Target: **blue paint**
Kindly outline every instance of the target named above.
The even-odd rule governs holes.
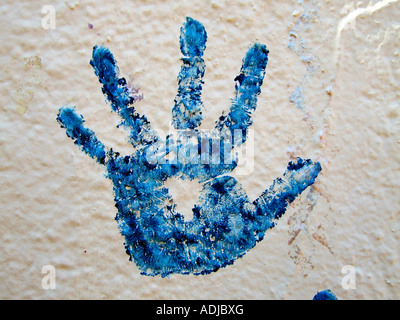
[[[201,93],[203,81],[203,77],[205,72],[205,64],[202,58],[206,46],[207,34],[203,25],[197,21],[188,17],[186,23],[181,27],[180,48],[183,55],[182,61],[183,63],[178,79],[178,94],[175,100],[175,104],[172,110],[172,114],[173,118],[172,123],[176,129],[193,129],[199,126],[202,120],[202,108]]]
[[[66,128],[66,133],[68,137],[75,141],[75,144],[81,147],[83,151],[96,160],[100,163],[104,164],[106,155],[105,148],[104,144],[99,141],[95,135],[93,131],[84,127],[83,125],[84,121],[83,117],[76,114],[74,107],[64,107],[57,117],[57,121],[61,124],[63,128]]]
[[[240,73],[235,79],[235,95],[232,101],[229,114],[225,117],[220,117],[215,128],[224,136],[229,135],[234,136],[234,130],[238,130],[242,131],[243,139],[234,144],[234,146],[239,146],[246,141],[248,127],[253,123],[251,117],[256,108],[257,100],[258,95],[261,93],[261,88],[265,74],[265,70],[268,60],[268,51],[265,45],[256,43],[248,50],[243,62]]]
[[[316,294],[313,298],[313,300],[338,300],[338,299],[334,293],[331,290],[327,289],[328,290],[321,291]]]
[[[184,129],[176,137],[171,135],[164,138],[156,136],[147,119],[136,112],[133,106],[136,101],[132,95],[124,78],[120,78],[116,60],[106,47],[94,47],[93,56],[90,62],[102,86],[103,91],[113,111],[118,113],[122,119],[121,124],[130,130],[129,140],[137,149],[131,156],[123,156],[102,144],[91,130],[85,127],[83,117],[77,114],[73,107],[61,107],[57,119],[68,135],[87,154],[106,167],[106,178],[112,179],[117,213],[115,218],[121,233],[125,238],[125,250],[144,275],[198,274],[208,274],[233,263],[262,240],[266,231],[275,226],[276,220],[283,215],[287,207],[300,193],[313,184],[321,169],[320,163],[299,159],[289,164],[282,177],[275,180],[269,189],[263,192],[254,202],[250,202],[244,190],[234,178],[226,175],[237,167],[237,159],[230,151],[246,141],[248,128],[252,123],[251,117],[256,108],[257,98],[260,93],[268,58],[268,51],[265,45],[256,43],[248,51],[244,59],[240,73],[235,80],[235,93],[228,115],[220,117],[212,131],[205,133],[194,129],[200,124],[202,106],[200,95],[204,66],[202,58],[207,36],[204,28],[198,21],[188,18],[181,30],[180,45],[184,56],[181,71],[178,77],[179,88],[173,111],[173,122],[176,128]],[[176,204],[165,184],[169,178],[196,180],[203,185],[197,202],[193,209],[193,220],[187,221],[176,209]],[[221,138],[218,151],[214,151],[207,143],[216,137]],[[209,158],[218,157],[220,162],[203,162],[205,153]],[[167,159],[163,156],[172,154],[181,155]],[[185,134],[196,139],[184,139]],[[225,157],[230,161],[221,161]]]
[[[303,110],[305,109],[304,93],[303,86],[300,85],[293,91],[290,97],[290,102],[291,102],[296,105],[298,109]]]
[[[146,117],[138,114],[132,106],[135,102],[135,96],[132,95],[128,86],[125,78],[119,78],[119,70],[112,54],[107,48],[103,47],[95,46],[93,50],[92,58],[90,62],[101,84],[103,85],[102,90],[109,102],[113,111],[118,113],[122,119],[121,125],[126,127],[130,130],[129,140],[134,147],[140,147],[144,145],[148,145],[154,143],[157,139],[155,132],[150,128],[150,124]]]

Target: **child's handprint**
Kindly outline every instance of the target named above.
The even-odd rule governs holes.
[[[106,168],[108,177],[114,184],[115,201],[118,211],[116,218],[120,230],[125,239],[125,247],[128,254],[135,262],[143,274],[166,276],[173,273],[188,274],[207,274],[232,263],[263,239],[265,231],[275,225],[274,220],[282,216],[287,207],[304,189],[313,184],[321,169],[320,164],[298,158],[296,163],[290,162],[282,178],[277,178],[270,187],[254,202],[250,202],[245,192],[234,178],[223,174],[231,172],[237,165],[237,159],[232,150],[245,142],[264,76],[268,58],[268,51],[265,45],[256,43],[247,51],[240,73],[236,78],[235,93],[229,113],[220,117],[214,129],[207,133],[196,130],[202,119],[201,89],[205,66],[202,58],[207,37],[204,26],[188,17],[181,30],[180,44],[183,64],[178,78],[179,88],[172,111],[174,127],[181,133],[176,137],[169,135],[163,139],[156,134],[145,117],[136,113],[133,107],[137,97],[123,78],[119,78],[119,71],[113,56],[107,48],[94,46],[91,63],[114,112],[118,112],[122,119],[121,124],[130,130],[129,140],[136,149],[132,156],[123,156],[104,146],[90,129],[85,127],[83,117],[77,114],[74,107],[64,107],[60,109],[57,119],[68,135],[85,152]],[[193,218],[187,222],[176,210],[176,205],[164,183],[171,177],[200,181],[203,189],[193,210]],[[210,148],[210,142],[218,138],[218,149]]]

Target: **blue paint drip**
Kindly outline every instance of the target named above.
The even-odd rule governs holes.
[[[334,293],[331,290],[327,289],[328,290],[321,291],[316,294],[313,298],[313,300],[338,300],[338,299]]]
[[[144,275],[197,274],[208,274],[233,263],[263,239],[265,233],[285,211],[287,207],[300,193],[313,184],[321,169],[320,164],[298,158],[297,162],[290,162],[283,176],[279,178],[254,202],[250,202],[244,190],[234,178],[224,175],[232,171],[237,164],[233,156],[231,163],[201,163],[201,151],[189,157],[183,150],[188,147],[200,150],[195,143],[169,135],[165,140],[155,136],[146,118],[136,113],[133,107],[134,103],[124,78],[119,78],[119,71],[114,57],[106,47],[94,47],[91,63],[113,111],[119,113],[123,120],[121,124],[130,129],[129,139],[134,146],[139,146],[131,156],[123,156],[104,146],[90,129],[85,127],[83,117],[77,114],[72,106],[60,108],[57,120],[66,131],[68,136],[90,156],[105,166],[108,178],[112,180],[117,212],[115,219],[124,238],[126,251]],[[264,45],[255,43],[248,51],[244,59],[240,74],[236,79],[235,94],[229,113],[226,117],[221,116],[213,132],[203,135],[196,130],[188,130],[195,133],[200,146],[204,140],[211,139],[216,135],[223,137],[219,154],[223,158],[226,152],[245,141],[265,73],[269,53]],[[196,112],[174,113],[177,128],[194,128],[201,120],[198,101],[201,87],[196,87],[198,92],[190,91],[194,83],[201,84],[202,73],[191,62],[199,60],[205,48],[206,34],[203,25],[189,17],[181,30],[181,50],[188,60],[189,68],[184,64],[178,77],[179,87],[177,98],[196,105]],[[199,181],[204,184],[193,210],[193,220],[187,221],[176,209],[176,204],[164,183],[172,177]],[[185,156],[173,160],[149,162],[149,155],[155,150],[167,155],[173,150]],[[243,133],[239,142],[232,138],[236,129]]]

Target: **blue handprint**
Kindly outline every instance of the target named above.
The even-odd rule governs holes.
[[[309,186],[313,184],[321,169],[320,163],[299,159],[290,163],[282,177],[275,180],[270,188],[263,192],[254,202],[250,202],[245,192],[234,178],[226,175],[238,166],[238,158],[231,150],[245,143],[264,77],[269,53],[265,45],[256,43],[250,48],[244,58],[240,73],[235,80],[235,93],[229,113],[220,117],[213,130],[205,133],[196,129],[202,121],[202,107],[201,94],[205,65],[202,57],[206,46],[207,34],[202,24],[188,17],[181,29],[180,45],[183,63],[178,78],[179,87],[172,113],[174,127],[181,133],[177,136],[169,135],[164,138],[158,136],[145,116],[138,114],[133,106],[137,98],[125,79],[119,77],[119,71],[112,53],[106,47],[94,46],[91,63],[113,111],[118,113],[122,119],[121,124],[130,130],[129,141],[136,148],[132,156],[122,156],[99,141],[93,131],[85,127],[83,117],[75,112],[75,107],[65,106],[60,109],[57,119],[68,135],[82,150],[106,168],[106,177],[112,180],[117,210],[116,219],[121,233],[125,238],[125,247],[130,259],[135,261],[142,274],[167,276],[174,273],[185,274],[207,274],[231,264],[262,240],[267,229],[272,228],[291,202]],[[183,179],[196,180],[203,185],[197,203],[193,209],[193,219],[187,220],[178,213],[173,199],[164,183],[172,177]],[[219,149],[211,149],[209,142],[218,137]],[[225,161],[210,161],[211,158],[225,159]],[[191,139],[184,139],[187,134]]]

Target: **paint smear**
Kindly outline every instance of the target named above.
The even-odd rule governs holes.
[[[90,63],[102,86],[102,90],[113,111],[122,117],[121,125],[129,130],[128,140],[137,150],[130,156],[122,156],[99,141],[93,131],[85,127],[83,117],[76,112],[74,106],[65,106],[60,109],[57,119],[70,138],[87,154],[105,167],[107,176],[113,183],[116,207],[118,211],[115,218],[121,233],[125,239],[125,249],[131,260],[135,262],[142,274],[151,276],[160,275],[164,277],[173,274],[208,274],[233,263],[263,239],[266,231],[274,226],[292,201],[309,186],[313,184],[321,169],[320,163],[301,159],[289,163],[285,172],[253,202],[249,201],[245,191],[235,179],[227,175],[237,166],[237,159],[232,151],[246,141],[249,127],[252,123],[251,116],[256,108],[257,98],[260,93],[268,60],[268,51],[265,45],[257,43],[250,47],[245,55],[240,73],[235,79],[235,93],[228,115],[220,117],[214,129],[201,132],[195,129],[202,120],[201,84],[205,66],[202,57],[207,37],[204,26],[199,22],[188,17],[181,30],[180,43],[183,64],[178,77],[178,92],[172,112],[174,126],[179,129],[177,134],[159,138],[146,117],[137,113],[133,105],[137,101],[125,79],[119,77],[119,69],[111,52],[105,47],[95,46]],[[202,185],[198,198],[192,209],[192,219],[186,219],[178,210],[177,204],[166,186],[169,179],[178,179],[196,181]],[[213,141],[218,141],[218,148],[212,148]]]

